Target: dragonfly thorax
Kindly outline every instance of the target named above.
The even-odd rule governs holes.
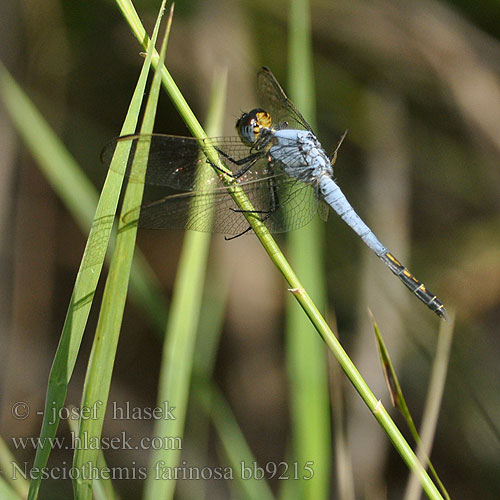
[[[261,129],[270,129],[272,123],[270,114],[261,108],[256,108],[248,113],[244,113],[238,120],[236,124],[237,130],[242,142],[250,146],[255,146],[260,136]]]
[[[319,178],[324,176],[333,177],[333,170],[328,157],[315,135],[311,132],[305,130],[283,129],[281,130],[272,130],[273,141],[269,150],[269,154],[275,162],[281,163],[287,175],[298,179],[303,182],[314,185],[318,183]]]

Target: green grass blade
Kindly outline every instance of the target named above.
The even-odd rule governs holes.
[[[198,330],[193,362],[192,383],[192,392],[195,397],[190,399],[190,408],[186,425],[186,434],[189,434],[191,442],[196,443],[196,454],[200,463],[208,464],[210,459],[211,428],[210,421],[210,411],[211,401],[208,402],[208,408],[202,408],[202,404],[197,396],[198,392],[202,391],[208,381],[213,379],[217,355],[221,334],[223,330],[230,284],[230,272],[223,266],[208,266],[205,282],[205,286],[198,324]],[[191,496],[201,500],[208,498],[209,485],[205,482],[196,482],[190,492]]]
[[[378,325],[375,320],[373,314],[370,309],[369,312],[377,343],[380,361],[386,383],[393,406],[397,407],[403,415],[407,421],[407,423],[412,431],[416,431],[411,415],[408,408],[395,370]]]
[[[38,163],[41,170],[48,181],[61,198],[63,202],[74,215],[78,223],[87,230],[93,218],[98,201],[98,197],[95,190],[83,172],[61,143],[34,105],[28,98],[0,61],[0,96],[17,131]],[[76,190],[78,197],[73,195],[72,190]]]
[[[1,94],[12,119],[23,138],[38,159],[44,173],[49,181],[75,216],[81,225],[88,224],[88,214],[95,212],[95,216],[75,284],[59,344],[50,374],[46,400],[46,409],[40,437],[44,439],[55,436],[59,420],[51,422],[49,409],[61,408],[64,403],[68,383],[71,377],[102,266],[122,183],[123,176],[110,170],[98,202],[93,188],[67,152],[62,148],[52,132],[33,105],[26,97],[4,67],[0,65],[0,80]],[[134,132],[147,77],[145,72],[134,95],[123,129],[124,134]],[[49,445],[37,449],[34,466],[40,470],[47,464],[50,451]],[[34,478],[31,483],[28,499],[32,500],[37,498],[40,485],[40,478]]]
[[[202,297],[211,234],[189,231],[185,235],[184,243],[179,263],[170,312],[170,318],[166,331],[157,402],[158,407],[162,407],[168,402],[175,407],[175,419],[161,419],[156,421],[154,436],[170,436],[183,437],[185,420],[187,409],[195,343]],[[181,449],[159,449],[154,451],[151,458],[150,469],[145,489],[144,499],[168,499],[173,498],[176,484],[174,479],[157,480],[163,470],[170,471],[179,465]],[[223,105],[226,92],[226,78],[217,81],[215,91],[216,95],[213,112],[217,115],[217,123],[213,122],[210,133],[217,133],[221,126]],[[212,174],[212,169],[207,163],[202,166]],[[202,168],[198,175],[205,175]]]
[[[119,497],[117,496],[112,483],[111,476],[107,476],[106,474],[101,474],[101,477],[93,481],[93,495],[96,500],[118,500]],[[96,465],[96,469],[100,472],[110,470],[107,464],[102,450],[99,450],[98,453]]]
[[[103,219],[103,214],[114,214],[117,188],[109,184],[121,185],[122,179],[111,171],[109,175],[115,177],[114,182],[106,184],[100,196],[104,199],[98,207],[99,195],[94,186],[34,105],[0,62],[0,95],[14,125],[51,186],[67,208],[83,232],[88,233],[93,225],[98,225],[100,230],[91,237],[96,241],[88,243],[90,248],[104,248],[108,239],[107,226],[95,222]],[[154,325],[162,330],[166,320],[166,310],[159,283],[151,268],[141,253],[136,252],[131,279],[131,298],[146,311],[151,311],[150,317]],[[127,118],[121,131],[122,135],[135,132],[135,128],[146,81],[144,80],[136,90],[136,94],[132,99]],[[75,326],[83,320],[90,307],[90,302],[86,311],[84,307],[74,318]],[[97,281],[99,277],[98,265],[85,271]],[[108,208],[103,202],[109,198]],[[112,255],[108,247],[107,258]],[[90,285],[86,288],[92,289]]]
[[[16,465],[16,462],[3,438],[0,435],[0,471],[3,471],[5,478],[0,477],[1,484],[0,485],[0,498],[3,499],[5,494],[5,498],[26,498],[29,486],[28,481],[20,474],[15,474],[11,472]],[[12,497],[7,495],[14,495]]]
[[[329,353],[328,360],[329,383],[331,394],[332,419],[333,427],[332,432],[334,435],[334,456],[333,461],[336,473],[335,489],[337,493],[337,497],[343,500],[355,500],[354,473],[347,436],[345,423],[344,386],[341,375],[340,367]],[[330,318],[336,326],[336,317]]]
[[[417,433],[415,438],[418,445],[417,456],[422,463],[426,462],[436,482],[439,486],[445,498],[450,499],[448,492],[439,477],[430,459],[430,453],[437,423],[446,380],[454,329],[455,313],[449,312],[449,321],[445,322],[441,322],[435,359],[434,359],[426,403],[422,419],[421,432],[421,438]],[[417,478],[412,472],[405,496],[406,500],[414,500],[419,498],[421,487]]]
[[[433,404],[431,410],[426,411],[427,417],[422,421],[426,422],[427,434],[426,444],[423,445],[405,400],[401,386],[381,333],[379,328],[371,311],[369,311],[373,328],[375,333],[381,363],[384,375],[393,406],[397,407],[405,419],[415,441],[419,447],[418,459],[422,463],[427,463],[435,480],[442,492],[444,497],[449,500],[449,495],[430,460],[429,455],[426,451],[430,449],[430,436],[433,432],[437,423],[437,408],[442,397],[446,369],[449,359],[449,350],[451,343],[454,320],[454,315],[450,316],[450,322],[441,322],[439,339],[438,352],[434,363],[433,376],[430,386],[429,394],[434,393],[432,400]],[[416,477],[412,474],[408,489],[413,491],[414,499],[416,494],[416,489],[420,487]]]
[[[351,382],[386,433],[401,456],[410,469],[416,469],[426,493],[431,499],[438,499],[442,498],[433,482],[421,466],[412,450],[383,406],[376,398],[340,344],[311,298],[298,279],[294,271],[263,223],[258,219],[248,215],[247,219],[254,232],[273,262],[284,277],[298,302],[339,363]],[[205,137],[206,135],[166,68],[162,66],[161,71],[163,84],[179,113],[195,137]],[[251,212],[252,207],[241,189],[225,176],[221,175],[223,182],[227,183],[228,189],[239,208]],[[223,166],[215,152],[207,152],[209,159],[223,170]]]
[[[215,365],[220,336],[224,326],[225,317],[230,286],[231,274],[224,266],[212,266],[208,271],[204,293],[204,298],[200,313],[199,330],[198,338],[196,346],[194,366],[196,376],[203,380],[212,378]]]
[[[191,390],[195,395],[200,382],[205,383],[213,378],[217,354],[224,323],[230,282],[230,273],[226,266],[215,266],[208,263],[202,300],[197,327],[196,342],[193,358],[192,383]],[[200,464],[210,462],[210,424],[209,413],[205,415],[196,398],[190,398],[185,434],[189,434],[190,441],[196,444],[196,454]],[[217,104],[217,97],[226,99],[226,94],[217,96],[217,89],[222,88],[215,78],[212,88],[212,98],[209,105],[207,128],[208,133],[212,136],[217,136],[221,134],[220,127],[224,107]],[[209,485],[204,481],[197,481],[190,484],[190,496],[201,500],[207,498],[207,492]]]
[[[107,278],[97,327],[84,385],[81,408],[97,407],[96,418],[79,420],[79,436],[80,442],[100,441],[116,351],[125,304],[138,224],[125,224],[120,216],[116,243],[113,254],[110,270]],[[92,500],[92,478],[83,472],[96,465],[99,451],[93,447],[80,446],[76,449],[73,463],[75,468],[79,473],[73,483],[76,500]],[[141,134],[152,134],[160,85],[159,72],[154,76],[141,127]],[[144,187],[142,182],[128,182],[122,208],[122,214],[126,213],[141,204]],[[137,146],[132,167],[135,176],[140,179],[139,174],[145,175],[149,145],[149,141],[139,141]],[[165,0],[163,0],[153,34],[153,42],[148,50],[144,66],[149,69],[151,61],[152,47],[155,43],[164,9]],[[165,58],[166,46],[170,25],[169,21],[162,47],[162,58]],[[127,162],[125,157],[123,169]]]
[[[0,479],[0,498],[3,500],[20,500],[25,497],[22,496],[11,488],[7,482],[1,476]]]
[[[210,414],[213,423],[221,442],[230,467],[243,494],[239,497],[251,500],[273,500],[274,496],[269,486],[265,480],[256,478],[256,474],[250,473],[248,469],[257,463],[239,427],[229,406],[222,395],[215,386],[200,383],[196,392],[196,397],[206,412]],[[247,475],[242,478],[242,472]],[[244,471],[242,465],[246,468]]]
[[[287,305],[287,363],[290,387],[293,439],[293,459],[302,464],[313,460],[315,473],[312,479],[295,481],[293,489],[296,498],[313,499],[323,499],[328,498],[332,460],[329,398],[325,346],[315,333],[314,328],[293,299],[289,298]],[[315,116],[315,106],[309,8],[309,2],[305,0],[293,0],[290,5],[289,28],[289,73],[288,77],[291,98],[314,128]],[[288,235],[290,258],[295,270],[302,278],[303,282],[322,311],[326,304],[326,284],[324,268],[324,223],[316,216],[312,223],[303,228]]]
[[[112,483],[111,477],[106,477],[103,473],[103,476],[93,480],[93,493],[96,500],[116,500],[118,499]],[[97,466],[97,470],[102,471],[109,470],[103,452],[100,448],[98,451]],[[78,435],[78,424],[76,420],[72,419],[68,419],[68,423],[71,431],[74,435]]]

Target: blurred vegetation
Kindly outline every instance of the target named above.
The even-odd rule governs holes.
[[[500,405],[499,401],[500,245],[500,4],[492,1],[341,1],[311,3],[317,133],[327,151],[332,151],[344,129],[350,129],[335,166],[336,179],[356,209],[386,245],[456,313],[455,338],[432,460],[453,499],[496,499],[500,490]],[[39,171],[0,103],[0,229],[1,292],[0,297],[1,435],[9,445],[11,436],[38,436],[40,419],[13,420],[10,409],[14,401],[27,400],[33,408],[43,408],[47,378],[86,238]],[[101,1],[73,2],[25,0],[0,4],[0,58],[36,105],[99,190],[107,173],[98,160],[102,147],[118,134],[143,60],[139,48],[114,3]],[[219,311],[217,285],[229,291],[213,378],[225,394],[259,463],[285,461],[290,433],[288,383],[283,358],[284,284],[252,235],[227,243],[217,234],[213,237],[207,286]],[[325,270],[329,295],[328,316],[336,318],[340,338],[385,405],[389,406],[366,307],[370,306],[384,335],[415,422],[419,424],[436,341],[437,321],[378,261],[333,213],[325,227]],[[269,66],[287,90],[288,2],[178,1],[167,53],[167,66],[198,117],[206,117],[214,71],[229,70],[224,134],[232,136],[237,116],[255,105],[255,74],[261,65]],[[345,418],[357,497],[361,498],[401,498],[408,473],[350,387],[345,388]],[[127,306],[109,400],[134,402],[134,406],[155,406],[161,347],[155,322],[146,320],[142,310],[132,303]],[[140,231],[139,241],[169,298],[172,293],[183,233]],[[165,95],[161,95],[155,131],[183,135],[188,131]],[[67,398],[78,407],[92,335],[87,336]],[[105,422],[105,432],[114,435],[124,430],[140,437],[151,432],[153,421]],[[189,412],[184,455],[197,459],[198,418]],[[47,481],[39,498],[69,498],[71,482]],[[108,454],[107,464],[148,463],[148,451]],[[136,1],[139,15],[151,33],[159,2]],[[140,480],[115,485],[122,499],[139,498]],[[207,498],[223,498],[230,493],[219,481],[208,484]],[[178,483],[178,498],[192,498],[198,485]],[[218,463],[212,436],[207,436],[209,463]],[[33,450],[15,451],[17,462],[33,461]],[[332,498],[337,498],[338,471],[332,466]],[[71,462],[70,452],[57,451],[51,460]],[[93,311],[88,330],[94,329],[97,317]],[[202,310],[201,330],[210,313]],[[283,486],[274,480],[273,491]]]

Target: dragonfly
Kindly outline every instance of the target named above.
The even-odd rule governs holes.
[[[228,240],[252,232],[247,216],[258,218],[273,233],[285,232],[305,226],[317,213],[325,221],[330,208],[339,215],[394,274],[425,304],[441,318],[447,319],[447,313],[442,302],[399,261],[380,241],[355,211],[333,177],[333,166],[345,134],[341,138],[332,156],[328,156],[310,126],[288,97],[269,68],[263,66],[257,74],[258,93],[263,106],[242,114],[235,125],[239,136],[200,139],[160,134],[123,136],[116,139],[105,148],[102,154],[102,161],[109,166],[116,146],[120,143],[130,143],[131,153],[126,173],[130,180],[173,189],[178,192],[145,204],[124,215],[124,222],[138,222],[139,226],[153,229],[178,228],[223,233]],[[130,166],[140,140],[148,140],[149,146],[145,176],[135,179]],[[228,176],[245,194],[251,204],[252,210],[241,210],[236,203],[227,182]],[[212,161],[216,153],[218,162]]]

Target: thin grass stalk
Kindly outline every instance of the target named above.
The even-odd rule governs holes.
[[[114,489],[111,477],[102,477],[94,479],[93,483],[93,493],[96,500],[117,500],[118,498]],[[100,471],[108,469],[103,450],[101,448],[98,453],[97,468]],[[78,424],[76,420],[68,419],[68,422],[72,435],[78,435]],[[72,411],[74,408],[70,408]]]
[[[137,231],[137,224],[126,224],[120,216],[116,243],[109,273],[107,278],[95,336],[85,380],[81,408],[97,408],[92,419],[79,418],[79,443],[100,442],[116,351],[126,299],[129,278]],[[98,458],[98,450],[92,446],[77,446],[73,462],[73,470],[79,472],[73,482],[76,500],[91,500],[93,472]],[[140,179],[145,177],[146,167],[150,141],[144,140],[137,143],[132,169],[133,177],[140,180],[136,182],[129,181],[126,188],[122,210],[123,215],[141,204],[144,186]],[[152,134],[160,86],[159,72],[155,72],[141,127],[141,134]],[[164,9],[165,0],[163,0],[154,30],[152,41],[146,56],[145,65],[149,69],[153,47],[155,43]],[[172,13],[171,12],[161,50],[161,61],[164,60]]]
[[[198,395],[208,381],[213,379],[216,360],[226,313],[229,288],[230,273],[222,266],[209,266],[207,275],[203,301],[200,313],[198,332],[193,364],[192,387],[193,398],[190,402],[192,406],[188,420],[187,427],[192,442],[197,443],[196,455],[199,457],[200,463],[209,463],[210,458],[211,428],[211,409],[214,402],[209,398],[207,408],[203,408]],[[194,485],[195,490],[191,493],[201,500],[209,498],[210,483],[200,482]]]
[[[207,382],[212,378],[216,352],[220,335],[229,287],[229,273],[227,269],[218,270],[212,276],[208,275],[204,302],[202,306],[193,372],[193,391],[195,398],[196,409],[191,414],[197,415],[198,406],[204,413],[206,418],[210,417],[221,444],[222,449],[219,454],[224,457],[235,476],[236,482],[234,489],[239,497],[245,493],[245,498],[273,500],[272,493],[265,480],[257,480],[253,477],[243,479],[241,463],[249,465],[257,462],[229,405],[215,385]],[[201,447],[208,443],[208,425],[198,416],[192,430],[196,432],[196,437],[191,433],[194,442],[198,443],[198,455]],[[205,498],[203,490],[195,498]],[[205,486],[200,485],[200,490]]]
[[[174,436],[182,440],[184,435],[184,429],[187,410],[195,344],[202,299],[211,235],[207,233],[186,231],[173,293],[169,321],[166,329],[157,400],[157,406],[162,408],[166,405],[175,406],[175,418],[156,420],[153,436]],[[179,465],[182,449],[156,449],[152,454],[144,495],[144,499],[171,499],[174,495],[176,482],[169,474]],[[218,117],[217,123],[212,122],[211,133],[215,134],[220,130],[226,92],[226,76],[215,81],[212,113]],[[208,175],[214,176],[213,170],[206,162],[198,173],[197,182],[201,182]],[[207,218],[213,218],[213,213],[207,214]],[[166,471],[167,477],[162,476]]]
[[[302,465],[308,462],[314,462],[314,477],[306,480],[301,478],[294,483],[294,491],[298,498],[311,499],[328,499],[332,462],[330,415],[326,356],[324,345],[315,333],[314,328],[292,298],[287,301],[287,364],[290,383],[291,414],[293,435],[293,459]],[[314,128],[315,122],[315,99],[310,26],[309,4],[308,0],[292,0],[290,4],[289,25],[289,70],[288,79],[291,98]],[[302,278],[305,285],[321,310],[324,310],[326,303],[326,284],[324,268],[324,224],[316,216],[312,222],[302,229],[289,233],[288,238],[290,258],[295,270]]]
[[[432,474],[444,497],[449,500],[449,496],[429,458],[423,451],[421,439],[415,425],[409,409],[406,403],[405,398],[398,377],[381,333],[370,309],[369,312],[372,324],[376,338],[379,354],[380,361],[391,400],[393,406],[399,409],[406,422],[415,441],[419,447],[420,453],[417,455],[421,463],[427,463]],[[442,346],[443,342],[438,342],[438,354],[434,361],[434,365],[435,371],[442,375],[442,370],[438,369],[444,365],[445,372],[449,361],[445,351]],[[429,395],[436,392],[437,379],[441,382],[440,386],[441,392],[438,397],[442,397],[442,392],[444,381],[440,378],[433,377],[429,389]],[[432,419],[433,429],[437,422],[437,410],[434,408]],[[429,415],[424,413],[423,426],[429,426]],[[446,323],[442,323],[440,331],[440,340],[443,336],[442,329]],[[453,326],[454,319],[453,314],[450,318],[451,322],[447,326]],[[446,340],[451,343],[451,335],[446,335]],[[436,394],[432,395],[436,398]]]
[[[195,367],[193,385],[195,402],[211,420],[221,443],[221,456],[225,457],[236,480],[234,487],[237,492],[235,496],[258,500],[263,499],[272,500],[273,495],[266,481],[255,478],[253,473],[245,478],[242,473],[242,464],[249,466],[257,462],[246,440],[228,403],[215,385],[208,382],[212,377],[213,365],[222,319],[222,315],[229,283],[229,276],[225,274],[221,281],[219,270],[216,288],[213,279],[210,288],[214,288],[210,294],[210,310],[202,311],[202,317],[206,317],[207,321],[201,321],[200,330],[195,357]],[[197,437],[203,436],[202,432],[209,430],[202,428],[200,433],[200,418],[197,417]],[[204,441],[196,439],[197,444]]]
[[[274,496],[268,484],[265,480],[257,478],[252,468],[253,464],[257,464],[256,459],[252,453],[238,424],[227,402],[216,386],[200,381],[196,391],[196,398],[201,404],[205,412],[210,413],[211,419],[216,430],[229,463],[229,467],[232,472],[236,472],[235,476],[242,498],[249,500],[273,500]]]
[[[195,397],[190,399],[185,433],[189,434],[190,441],[197,444],[195,454],[199,463],[209,463],[211,429],[210,424],[210,412],[203,412],[201,405],[196,396],[198,386],[212,379],[227,305],[227,299],[229,291],[229,271],[224,267],[210,265],[210,260],[207,265],[203,295],[199,308],[199,318],[197,322],[196,344],[193,356],[192,378],[190,391]],[[225,108],[216,102],[226,98],[227,71],[223,73],[223,77],[215,70],[206,128],[210,136],[220,136]],[[194,498],[202,500],[207,498],[210,485],[205,481],[190,481],[189,486],[189,494]]]
[[[294,271],[265,226],[258,218],[253,217],[248,213],[244,213],[249,223],[261,243],[273,262],[284,277],[294,295],[304,311],[335,357],[351,382],[386,433],[400,455],[409,468],[417,471],[426,494],[432,499],[442,499],[440,493],[417,459],[414,453],[381,403],[377,400],[318,310],[315,304],[298,279]],[[161,71],[163,85],[194,137],[203,139],[206,135],[165,66]],[[225,169],[215,151],[211,153],[206,151],[210,161],[219,166],[221,177],[228,187],[228,191],[231,195],[240,209],[247,212],[252,211],[252,207],[241,188],[235,185],[232,178],[225,177],[221,172]],[[153,66],[156,60],[153,56]]]

